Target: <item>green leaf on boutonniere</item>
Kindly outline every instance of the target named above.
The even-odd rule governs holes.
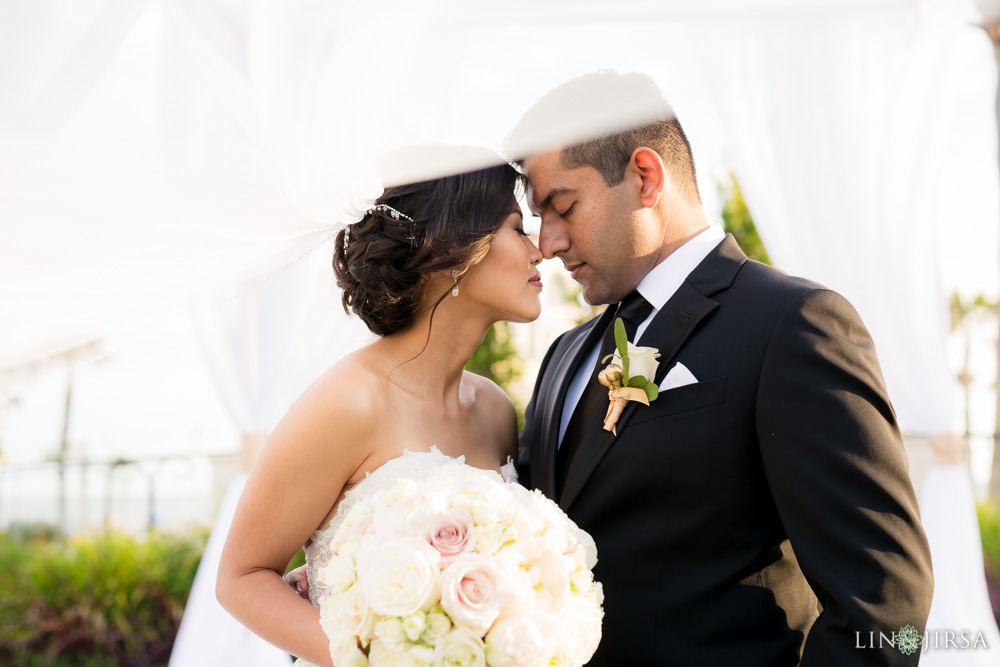
[[[650,402],[654,401],[658,396],[658,388],[656,384],[649,381],[643,388],[646,394],[647,398]]]
[[[629,364],[627,342],[627,337],[623,320],[620,317],[615,320],[614,332],[616,345],[623,364],[622,368],[624,377],[627,379],[629,378]]]
[[[645,389],[648,384],[648,381],[642,375],[631,378],[629,378],[626,386],[638,388]]]

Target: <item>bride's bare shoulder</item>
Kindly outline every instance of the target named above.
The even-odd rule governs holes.
[[[474,392],[474,396],[477,403],[481,402],[492,412],[497,412],[507,414],[515,409],[510,398],[499,385],[490,379],[466,370],[463,377],[463,382],[467,382]]]
[[[468,382],[474,391],[474,400],[485,428],[491,433],[497,434],[505,443],[509,443],[512,439],[516,441],[517,433],[517,417],[515,408],[511,399],[506,392],[490,379],[472,373],[467,371],[464,377],[464,381]],[[509,444],[504,444],[505,450]]]
[[[367,346],[346,355],[319,375],[300,397],[297,402],[320,409],[325,412],[332,411],[340,415],[344,412],[362,417],[371,412],[377,412],[385,401],[386,391],[386,376],[379,364],[377,352]]]
[[[353,447],[370,439],[379,422],[378,417],[386,407],[385,377],[373,361],[373,356],[365,347],[347,355],[322,373],[296,400],[276,427],[275,432],[288,432],[301,439],[307,433],[310,440],[335,445],[329,449],[340,449],[335,443],[346,443]]]

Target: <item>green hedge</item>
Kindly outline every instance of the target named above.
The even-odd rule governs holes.
[[[978,506],[978,513],[985,565],[987,584],[992,608],[996,619],[1000,624],[1000,504],[994,503],[987,503]]]
[[[116,531],[71,538],[21,529],[0,533],[0,647],[0,665],[104,667],[111,665],[155,665],[166,664],[207,537],[206,531],[184,536],[155,533],[142,540]]]
[[[991,572],[996,579],[1000,579],[1000,504],[982,504],[977,507],[986,568]]]

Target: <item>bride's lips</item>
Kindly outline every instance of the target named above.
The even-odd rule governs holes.
[[[534,286],[542,290],[543,285],[541,279],[540,274],[537,274],[528,281],[530,285]]]

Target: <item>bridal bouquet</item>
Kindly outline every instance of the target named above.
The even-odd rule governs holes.
[[[332,657],[337,667],[394,665],[522,667],[581,665],[590,660],[601,638],[603,592],[591,573],[597,559],[593,540],[541,493],[503,482],[499,475],[455,462],[443,465],[422,480],[399,479],[392,487],[363,498],[352,508],[330,542],[331,558],[317,576],[332,591],[319,602],[322,627],[329,638]]]

